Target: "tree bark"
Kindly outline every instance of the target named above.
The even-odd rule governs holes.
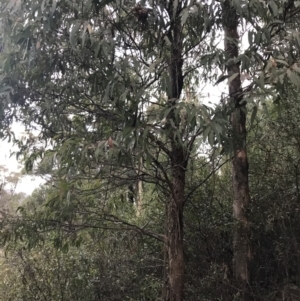
[[[250,233],[249,221],[247,215],[247,211],[249,206],[250,200],[248,177],[248,162],[246,146],[246,106],[242,103],[243,97],[239,63],[234,60],[238,57],[239,47],[238,23],[239,18],[234,7],[232,7],[229,0],[226,0],[222,6],[222,15],[223,21],[225,52],[227,56],[227,68],[229,76],[236,74],[238,75],[229,83],[230,106],[232,107],[231,119],[234,155],[232,161],[233,201],[233,214],[235,222],[233,249],[234,251],[233,266],[235,278],[239,287],[242,291],[242,300],[250,300],[248,288],[250,277],[249,269],[251,258]]]
[[[140,178],[143,164],[143,160],[141,156],[138,166],[138,174],[137,191],[137,201],[136,205],[137,217],[140,217],[142,213],[142,209],[143,193],[143,183],[141,179]]]
[[[167,92],[168,100],[167,105],[171,110],[167,117],[167,122],[166,127],[168,131],[168,139],[170,143],[171,179],[169,200],[167,201],[166,216],[166,251],[168,264],[167,265],[167,283],[165,288],[164,297],[164,301],[182,301],[184,293],[184,258],[183,235],[183,217],[185,185],[185,181],[187,162],[186,150],[183,145],[181,137],[175,131],[179,131],[180,119],[175,117],[176,105],[183,89],[183,73],[182,68],[183,64],[182,55],[182,33],[180,11],[178,1],[171,2],[168,10],[170,18],[174,18],[168,36],[172,42],[170,51],[169,68],[169,88]]]
[[[172,161],[171,165],[172,167],[172,187],[173,187],[170,199],[167,205],[167,228],[166,226],[167,242],[168,268],[168,277],[167,292],[165,300],[170,301],[179,301],[183,300],[184,286],[184,257],[183,234],[183,215],[184,201],[185,179],[185,173],[186,167],[184,150],[180,147],[173,148]]]

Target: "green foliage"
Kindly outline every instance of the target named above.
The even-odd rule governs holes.
[[[1,3],[2,38],[0,90],[0,137],[11,139],[19,146],[18,156],[24,157],[26,170],[49,176],[49,182],[20,206],[18,213],[1,216],[1,243],[6,246],[7,258],[2,259],[0,298],[4,300],[157,300],[166,281],[165,256],[162,246],[166,246],[165,217],[167,204],[174,191],[174,149],[182,151],[186,165],[184,229],[185,234],[186,300],[237,300],[239,296],[232,273],[232,231],[234,227],[231,211],[230,171],[227,165],[232,148],[232,134],[228,117],[234,109],[226,96],[220,104],[211,109],[200,96],[198,89],[200,83],[217,85],[226,80],[228,84],[246,73],[249,83],[240,91],[245,105],[240,110],[252,110],[249,126],[250,179],[252,202],[250,212],[253,249],[254,254],[252,292],[256,296],[270,297],[290,282],[299,286],[298,234],[299,184],[298,90],[300,85],[299,70],[299,34],[296,30],[299,1],[255,0],[225,2],[238,12],[242,29],[247,31],[248,44],[233,61],[219,45],[222,22],[229,30],[235,22],[228,10],[224,13],[220,2],[156,1],[136,3],[131,1],[32,0],[24,1],[9,0]],[[26,127],[27,139],[17,140],[10,128],[16,119]],[[232,74],[226,74],[231,63],[238,63],[240,70]],[[140,181],[143,189],[142,213],[138,209]],[[275,99],[276,105],[269,104],[268,99]],[[33,130],[39,131],[35,138]]]
[[[116,219],[111,225],[115,225],[114,229],[102,228],[105,222],[101,219],[96,221],[96,212],[99,208],[93,197],[78,195],[80,211],[77,216],[77,222],[88,221],[92,227],[68,231],[67,227],[58,227],[49,232],[43,232],[51,211],[54,219],[69,220],[61,213],[79,211],[62,209],[77,202],[73,201],[68,205],[64,198],[58,202],[50,201],[57,192],[56,188],[49,188],[36,192],[23,206],[27,209],[20,213],[26,220],[19,219],[17,228],[22,229],[24,243],[20,242],[16,247],[11,239],[11,247],[7,249],[7,258],[3,260],[1,296],[4,300],[16,300],[21,296],[27,296],[25,300],[35,300],[33,296],[42,299],[38,287],[43,286],[47,301],[61,298],[60,283],[70,283],[63,291],[66,299],[91,300],[156,300],[160,295],[163,276],[164,261],[160,242],[139,234],[136,230],[123,228]],[[290,98],[285,104],[279,107],[267,102],[267,110],[259,106],[256,120],[252,125],[248,137],[248,147],[250,163],[250,179],[252,195],[251,215],[252,246],[254,251],[252,288],[255,295],[270,300],[283,289],[288,282],[299,286],[298,267],[298,192],[297,188],[298,176],[297,160],[299,151],[298,136],[298,122],[299,108],[297,99]],[[185,226],[186,300],[232,300],[239,297],[232,281],[232,234],[233,224],[231,204],[231,172],[228,164],[223,165],[219,172],[210,176],[212,169],[227,161],[215,154],[213,162],[197,155],[190,163],[193,167],[187,177],[188,190],[196,189],[186,203]],[[112,210],[127,221],[139,223],[158,233],[163,232],[164,206],[159,200],[165,198],[153,184],[144,186],[144,216],[137,219],[134,208],[130,203],[124,203],[110,193]],[[31,227],[25,222],[28,218],[32,219]],[[25,262],[19,256],[20,249]],[[35,271],[34,277],[29,268]],[[28,282],[22,283],[23,277]],[[94,205],[96,210],[91,214]],[[32,245],[27,244],[31,239]]]
[[[16,300],[20,297],[24,300],[121,300],[155,300],[161,289],[161,280],[163,268],[163,262],[160,245],[147,237],[142,236],[137,227],[133,228],[129,225],[130,217],[136,219],[131,205],[126,214],[126,206],[114,201],[114,211],[122,211],[123,217],[127,216],[127,221],[123,228],[118,219],[111,221],[103,219],[96,211],[99,207],[93,208],[90,202],[88,208],[85,200],[79,210],[68,210],[73,214],[71,222],[70,216],[61,215],[66,213],[62,203],[54,203],[50,205],[48,200],[52,201],[53,188],[49,189],[43,188],[35,193],[29,198],[17,217],[10,219],[8,225],[2,220],[2,240],[8,237],[10,243],[6,243],[6,257],[2,259],[1,264],[2,277],[0,287],[0,300]],[[153,214],[149,213],[152,219],[152,224],[157,224],[154,219],[159,215],[156,209]],[[51,216],[48,210],[51,205]],[[73,212],[77,212],[76,217]]]

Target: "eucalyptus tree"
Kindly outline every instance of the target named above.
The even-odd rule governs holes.
[[[211,145],[222,144],[227,149],[232,144],[235,153],[242,154],[243,160],[235,156],[233,160],[236,173],[234,204],[245,210],[249,199],[247,184],[247,163],[245,147],[245,102],[250,102],[281,91],[288,81],[300,82],[296,65],[291,63],[284,53],[287,48],[297,44],[297,34],[288,34],[285,25],[288,12],[295,9],[298,1],[269,1],[263,4],[260,0],[245,1],[178,1],[174,0],[141,2],[119,1],[73,0],[17,1],[11,0],[2,10],[4,48],[1,55],[3,60],[1,91],[2,135],[12,136],[9,126],[14,119],[22,121],[29,133],[35,127],[40,133],[37,138],[30,137],[26,142],[18,141],[21,152],[27,158],[26,165],[30,170],[38,158],[48,157],[53,161],[61,184],[59,188],[60,196],[71,200],[73,195],[83,190],[83,183],[90,182],[92,189],[83,191],[93,196],[97,190],[97,202],[105,214],[109,213],[108,191],[139,181],[155,184],[164,196],[166,230],[164,234],[152,235],[164,243],[167,257],[166,282],[164,294],[164,300],[182,300],[184,288],[183,212],[187,198],[196,188],[186,191],[186,171],[191,168],[189,161],[197,136],[202,135]],[[199,103],[198,84],[202,82],[221,82],[228,77],[230,105],[213,110]],[[247,225],[236,242],[241,243],[235,254],[236,259],[241,255],[241,262],[237,266],[236,273],[243,285],[248,281],[247,266],[244,261],[249,244],[241,240],[241,236],[249,236],[249,230]],[[244,26],[251,25],[248,29],[249,47],[238,53],[238,23]],[[277,46],[271,55],[264,56],[265,51],[272,45],[280,33],[285,33],[285,44]],[[250,82],[248,88],[242,89],[240,78],[242,72],[249,74]],[[226,34],[225,51],[218,46],[222,39],[220,30],[223,26]],[[232,132],[227,131],[227,117],[230,113],[237,121],[232,123]],[[153,103],[157,110],[148,110]],[[110,221],[119,221],[115,215]],[[244,183],[241,190],[239,181]]]
[[[249,179],[248,180],[249,167],[246,144],[246,117],[247,111],[246,104],[252,102],[256,103],[260,101],[264,102],[266,97],[282,95],[289,85],[290,80],[298,86],[300,77],[294,72],[298,70],[295,59],[298,46],[294,39],[300,35],[294,33],[290,26],[295,16],[299,13],[297,1],[267,1],[263,3],[258,1],[240,2],[224,0],[222,4],[222,24],[224,31],[224,43],[226,63],[225,68],[228,74],[229,96],[228,104],[231,108],[230,120],[231,124],[232,146],[233,153],[232,162],[233,200],[233,214],[236,221],[233,246],[234,252],[234,274],[242,292],[242,300],[249,300],[250,296],[247,287],[250,282],[250,270],[252,255],[250,238],[251,234],[248,214],[250,202]],[[239,45],[242,41],[239,28],[240,24],[250,27],[247,29],[249,46],[245,52],[241,51]],[[248,87],[242,87],[242,76],[244,71],[247,75],[247,79],[251,81]],[[255,105],[251,118],[252,122],[258,109]]]
[[[236,229],[234,232],[234,272],[237,279],[242,285],[246,286],[249,282],[249,262],[251,258],[250,237],[249,221],[246,212],[249,206],[250,201],[250,197],[248,177],[248,161],[246,147],[246,115],[244,110],[245,103],[242,102],[243,96],[239,63],[236,59],[238,56],[238,41],[239,37],[238,30],[238,16],[236,10],[228,0],[223,3],[223,18],[224,36],[225,50],[228,56],[227,59],[229,63],[227,67],[229,76],[234,77],[229,84],[229,96],[231,99],[231,106],[235,108],[232,112],[231,117],[233,144],[232,174],[233,190],[233,213],[234,217],[237,222]],[[246,293],[243,292],[243,299],[247,300]]]
[[[182,300],[184,279],[183,224],[183,210],[186,199],[185,178],[191,152],[196,138],[206,129],[205,133],[214,144],[213,126],[218,123],[217,118],[226,123],[220,114],[212,114],[210,109],[198,103],[197,92],[193,85],[197,83],[197,69],[202,65],[209,64],[219,53],[216,48],[217,39],[207,39],[211,34],[213,6],[185,1],[152,1],[148,7],[145,3],[82,1],[26,1],[22,2],[10,1],[3,13],[10,12],[10,16],[2,15],[7,29],[3,32],[5,43],[2,87],[4,92],[9,90],[10,94],[1,94],[8,104],[4,111],[6,123],[16,118],[24,123],[29,132],[35,126],[40,132],[39,136],[24,143],[18,142],[22,151],[27,157],[26,165],[30,170],[37,158],[47,156],[52,158],[61,181],[60,195],[69,199],[81,189],[84,180],[95,184],[89,193],[95,195],[95,189],[99,194],[99,208],[108,208],[107,190],[139,180],[155,184],[162,192],[166,206],[166,232],[162,235],[152,235],[164,243],[168,260],[164,300]],[[153,103],[157,104],[157,109],[153,118],[153,111],[146,109]],[[136,173],[136,167],[141,161],[143,165],[142,172]],[[217,130],[220,141],[223,129],[220,125]],[[194,103],[186,101],[189,94],[195,99]],[[113,217],[112,222],[118,221],[117,217]],[[11,134],[6,127],[6,135]]]

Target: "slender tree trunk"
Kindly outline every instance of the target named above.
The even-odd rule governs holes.
[[[167,244],[168,266],[168,288],[165,300],[172,301],[179,301],[183,300],[184,284],[184,262],[183,239],[183,216],[184,198],[185,176],[185,169],[179,164],[173,166],[173,186],[174,188],[167,207]]]
[[[231,120],[233,135],[234,155],[232,161],[233,189],[233,214],[236,223],[234,233],[234,256],[233,261],[235,278],[243,293],[243,300],[249,300],[248,286],[250,278],[249,267],[251,259],[250,232],[249,221],[247,215],[247,210],[249,206],[250,199],[248,177],[248,163],[246,145],[246,107],[242,103],[243,97],[239,63],[234,61],[238,55],[238,45],[239,41],[238,28],[238,23],[239,19],[236,11],[231,5],[229,0],[226,0],[223,4],[223,25],[225,36],[225,51],[227,55],[228,67],[228,75],[238,74],[229,84],[230,105],[234,108],[231,114]]]
[[[187,156],[181,140],[176,133],[179,129],[180,122],[179,118],[175,118],[176,105],[183,89],[183,75],[182,68],[183,64],[182,55],[182,33],[180,11],[180,2],[176,1],[171,1],[168,10],[170,18],[174,18],[168,36],[172,44],[170,48],[169,71],[169,78],[168,101],[167,105],[171,110],[167,117],[168,140],[171,146],[170,150],[171,172],[170,195],[167,205],[166,212],[166,250],[168,263],[167,266],[167,284],[165,290],[164,301],[182,301],[184,292],[184,266],[183,231],[183,215],[186,171],[187,163]]]
[[[183,213],[184,205],[185,181],[187,162],[186,157],[186,153],[182,145],[172,130],[169,137],[171,144],[171,151],[170,155],[171,163],[171,175],[172,179],[171,186],[171,193],[167,204],[166,215],[166,245],[168,262],[167,271],[167,291],[164,299],[167,301],[179,301],[183,300],[184,280],[184,273],[183,228]],[[173,117],[173,122],[176,120]],[[169,117],[172,116],[172,112]]]
[[[143,183],[141,179],[140,178],[141,173],[143,164],[143,160],[141,156],[140,161],[138,167],[138,174],[139,178],[137,184],[137,202],[136,207],[137,213],[137,217],[141,216],[142,212],[142,208],[143,194]]]

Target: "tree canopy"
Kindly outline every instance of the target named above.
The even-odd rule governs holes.
[[[294,260],[298,242],[295,229],[296,219],[285,206],[278,204],[279,196],[287,200],[284,204],[297,208],[298,183],[297,104],[300,81],[299,53],[300,39],[297,30],[300,2],[291,0],[246,1],[224,0],[201,1],[169,0],[160,1],[36,0],[2,0],[1,5],[1,31],[0,130],[2,138],[9,138],[20,147],[16,157],[24,158],[25,171],[47,176],[48,180],[44,188],[32,195],[17,212],[2,216],[2,241],[17,259],[24,283],[31,282],[21,300],[70,300],[154,300],[161,298],[166,301],[197,300],[254,300],[259,295],[267,295],[299,283],[295,279],[297,272],[287,260],[289,253]],[[210,95],[201,94],[201,87],[210,86],[215,89],[224,84],[228,85],[228,93],[222,94],[215,105],[209,105]],[[24,125],[27,136],[18,140],[10,128],[17,121]],[[79,282],[90,294],[72,296],[72,290]],[[267,242],[274,244],[271,248],[272,256],[266,268],[261,267],[268,254]],[[49,263],[42,270],[37,262],[49,259]],[[79,270],[78,277],[72,276],[71,264]],[[114,279],[104,286],[99,279]],[[274,197],[275,205],[270,206],[270,196]],[[118,270],[118,265],[124,266],[124,273]],[[272,276],[271,264],[277,265]],[[12,300],[22,297],[5,295]],[[70,285],[65,294],[61,288]],[[200,263],[204,268],[191,267]],[[283,238],[280,243],[274,233]],[[11,277],[19,277],[15,270]],[[283,236],[290,232],[289,240]]]

